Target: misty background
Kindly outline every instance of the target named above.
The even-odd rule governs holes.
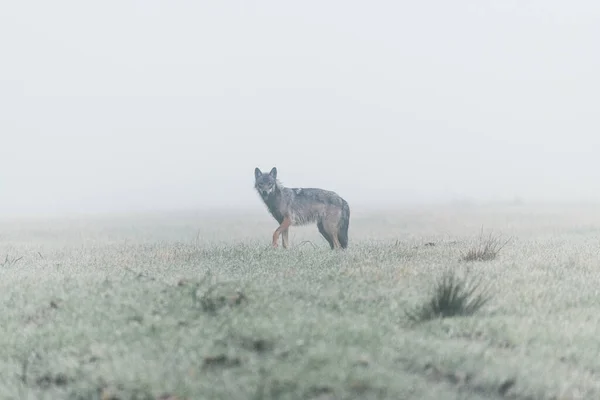
[[[320,187],[337,191],[353,206],[448,201],[467,198],[477,201],[522,199],[526,201],[600,201],[600,133],[599,129],[600,57],[600,3],[589,0],[568,2],[555,0],[378,2],[340,1],[283,2],[114,0],[98,2],[38,1],[3,2],[0,13],[0,214],[222,208],[265,209],[253,188],[255,166],[268,170],[277,165],[280,180],[288,186]]]

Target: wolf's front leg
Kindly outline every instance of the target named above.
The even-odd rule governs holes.
[[[282,240],[283,248],[288,248],[288,242],[289,244],[288,238],[289,228],[287,228],[283,231],[282,232]]]
[[[285,217],[278,228],[274,231],[272,245],[274,248],[278,247],[279,235],[285,232],[284,236],[286,237],[283,241],[284,248],[287,248],[287,231],[289,227],[291,224],[291,220],[289,217]]]

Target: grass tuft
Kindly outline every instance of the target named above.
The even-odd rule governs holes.
[[[414,322],[420,322],[434,319],[461,316],[469,316],[475,313],[489,301],[490,297],[486,290],[479,290],[481,283],[481,279],[475,280],[469,279],[466,275],[462,277],[458,277],[455,271],[448,269],[436,283],[432,295],[424,304],[406,312],[408,318]]]
[[[484,236],[482,227],[478,240],[475,246],[462,255],[462,260],[467,262],[478,261],[487,261],[494,260],[498,254],[508,243],[513,238],[509,238],[503,242],[501,235],[493,235],[492,231],[488,236]]]
[[[5,258],[4,262],[0,263],[1,268],[2,267],[13,266],[23,258],[24,257],[13,258],[9,257],[8,253],[5,257]]]
[[[215,283],[210,284],[206,287],[205,283],[211,278],[210,270],[201,281],[194,284],[191,291],[192,299],[194,306],[199,305],[204,312],[215,314],[220,309],[227,306],[237,306],[247,302],[249,300],[241,290],[233,290],[225,287],[226,285]],[[185,286],[187,282],[183,281],[179,281],[178,286]]]

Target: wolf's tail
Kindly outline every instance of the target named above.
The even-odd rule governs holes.
[[[350,209],[348,203],[344,200],[342,200],[342,214],[338,233],[338,237],[341,247],[344,249],[348,247],[348,233],[350,217]]]

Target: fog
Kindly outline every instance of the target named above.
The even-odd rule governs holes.
[[[100,1],[3,1],[0,20],[0,213],[101,212],[139,210],[235,208],[263,209],[253,188],[254,168],[278,167],[280,181],[289,186],[333,189],[355,206],[467,200],[504,201],[519,197],[526,201],[595,201],[600,199],[600,124],[599,120],[600,66],[600,3],[592,1],[524,0],[492,1],[318,1],[284,2],[114,0]]]

